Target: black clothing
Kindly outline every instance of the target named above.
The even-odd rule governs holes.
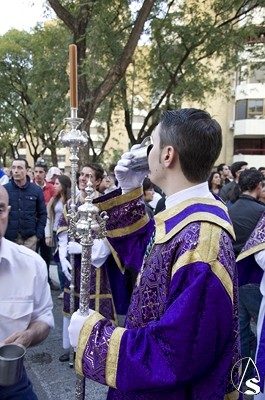
[[[220,191],[219,195],[224,202],[231,200],[231,197],[237,184],[235,181],[232,181],[228,183],[224,185],[223,185]]]
[[[154,214],[154,210],[153,209],[148,202],[145,202],[146,213],[148,214],[150,218],[153,218]]]
[[[255,198],[251,196],[245,194],[241,194],[238,199],[228,210],[235,231],[236,239],[233,245],[236,257],[238,255],[248,239],[250,235],[256,226],[262,214],[265,210],[265,203],[264,205]]]
[[[154,213],[154,215],[155,215],[160,212],[165,210],[165,205],[166,197],[167,196],[163,195],[162,196],[157,203]]]

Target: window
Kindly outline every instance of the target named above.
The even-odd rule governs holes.
[[[249,83],[264,83],[265,81],[265,67],[261,66],[260,68],[256,68],[254,69],[250,72]]]
[[[260,119],[265,117],[265,113],[264,100],[262,99],[249,99],[247,100],[240,100],[236,102],[235,118],[236,120],[249,119]]]
[[[249,119],[262,118],[263,116],[263,100],[261,99],[257,100],[248,100],[247,118]]]
[[[66,159],[65,155],[59,155],[57,156],[58,162],[65,163],[65,159]]]
[[[236,108],[235,115],[235,119],[238,120],[246,119],[247,111],[246,113],[247,107],[247,100],[240,100],[236,102]]]
[[[249,139],[235,138],[234,141],[234,154],[238,154],[257,155],[261,155],[265,154],[265,139],[254,139],[256,138]]]

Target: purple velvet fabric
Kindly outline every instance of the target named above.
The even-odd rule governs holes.
[[[223,230],[220,237],[218,259],[232,280],[234,299],[233,303],[221,281],[212,270],[210,265],[201,261],[200,254],[194,255],[200,239],[201,222],[191,223],[183,228],[180,232],[161,244],[154,244],[150,252],[144,253],[152,235],[155,226],[150,222],[136,233],[113,241],[116,250],[119,249],[121,257],[125,260],[129,257],[128,253],[133,252],[134,262],[138,269],[144,260],[140,273],[140,280],[133,293],[125,324],[126,330],[122,336],[119,352],[116,383],[117,389],[109,389],[108,399],[151,400],[171,399],[184,400],[223,400],[225,394],[234,390],[230,381],[230,374],[233,366],[239,359],[237,292],[237,279],[231,237]],[[91,366],[86,360],[85,354],[96,344],[94,333],[88,340],[83,359],[83,370],[87,376],[92,377]],[[172,275],[172,269],[178,259],[194,249],[192,262],[188,262]],[[97,336],[97,342],[106,340],[107,343],[110,337],[104,333],[106,321],[99,321],[95,327],[101,336]],[[94,371],[102,371],[107,360],[101,357],[93,360]],[[94,378],[102,382],[102,373]],[[238,379],[236,368],[234,382]],[[130,245],[133,235],[133,251]],[[226,214],[225,223],[229,220]],[[108,355],[105,347],[104,354]],[[138,243],[136,239],[138,233]]]
[[[244,255],[245,252],[252,251],[252,255],[248,255],[237,263],[238,264],[245,267],[251,265],[255,267],[255,270],[261,279],[264,273],[264,272],[255,261],[254,255],[256,251],[257,246],[259,246],[259,251],[261,243],[265,249],[265,211],[261,217],[256,227],[250,236],[240,254]],[[256,357],[256,365],[260,375],[260,385],[262,392],[264,387],[265,373],[265,318],[264,318],[262,324],[261,332],[259,340],[257,352]],[[263,317],[261,312],[258,319]]]

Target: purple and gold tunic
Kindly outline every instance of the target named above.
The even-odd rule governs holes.
[[[126,319],[125,328],[117,327],[98,313],[93,314],[85,323],[80,334],[76,362],[77,373],[110,386],[108,399],[159,400],[163,398],[169,400],[220,400],[226,398],[237,399],[239,394],[233,387],[230,381],[233,368],[233,383],[238,382],[237,369],[233,367],[239,359],[238,317],[237,306],[237,278],[235,270],[235,262],[231,239],[233,230],[225,205],[218,200],[197,198],[186,201],[157,215],[155,221],[149,220],[145,212],[140,188],[127,194],[103,201],[98,205],[102,210],[106,210],[110,218],[108,225],[108,238],[124,264],[133,266],[140,271],[137,280]]]
[[[117,317],[112,295],[109,281],[105,263],[100,268],[96,268],[92,266],[91,270],[90,285],[90,308],[97,311],[116,324],[117,322]],[[75,290],[74,294],[75,310],[79,308],[81,264],[81,254],[77,254],[75,257]],[[64,293],[64,300],[63,313],[65,317],[70,317],[70,282],[65,278]],[[68,212],[70,208],[70,201],[64,209],[64,212],[59,222],[57,233],[67,231],[69,226],[68,217]],[[76,209],[83,203],[78,197],[76,204]]]
[[[260,290],[263,297],[260,308],[257,325],[257,340],[256,365],[259,372],[260,384],[261,389],[264,393],[265,367],[265,265],[262,265],[262,269],[256,262],[254,256],[257,253],[265,250],[265,211],[259,221],[256,227],[250,236],[248,240],[242,250],[237,259],[237,263],[244,265],[250,266],[254,269],[259,269],[263,274],[260,285]]]

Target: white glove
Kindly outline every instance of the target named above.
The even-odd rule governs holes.
[[[111,252],[108,245],[106,241],[102,239],[94,239],[94,242],[92,248],[92,256],[91,260],[94,267],[99,268],[103,265],[106,260],[111,253]],[[82,252],[82,245],[77,242],[71,242],[73,241],[69,242],[67,246],[68,252],[70,254],[81,254]]]
[[[66,278],[70,281],[71,281],[71,272],[70,272],[72,269],[70,262],[65,258],[61,261],[62,270]]]
[[[92,265],[97,268],[99,268],[104,264],[111,252],[106,240],[102,239],[94,239],[94,242],[92,248],[92,253],[91,257]]]
[[[79,243],[78,242],[70,241],[67,246],[68,253],[71,254],[81,254],[82,252],[82,245]]]
[[[70,263],[67,259],[67,251],[68,235],[66,231],[63,232],[62,232],[58,235],[59,255],[60,261],[62,268],[62,270],[64,274],[69,281],[71,281],[71,274],[70,272],[72,268]]]
[[[81,314],[79,308],[77,311],[72,314],[69,326],[68,328],[69,336],[70,343],[73,348],[76,348],[78,343],[80,332],[84,324],[89,317],[93,315],[95,311],[90,309],[89,310],[89,314],[85,316]]]
[[[127,193],[141,186],[142,186],[143,181],[147,174],[146,171],[140,172],[142,171],[135,171],[131,170],[131,163],[134,156],[133,152],[130,151],[123,154],[121,158],[118,162],[115,168],[115,175],[121,188],[123,193]],[[131,150],[135,150],[135,149],[140,147],[140,144],[132,146]]]

